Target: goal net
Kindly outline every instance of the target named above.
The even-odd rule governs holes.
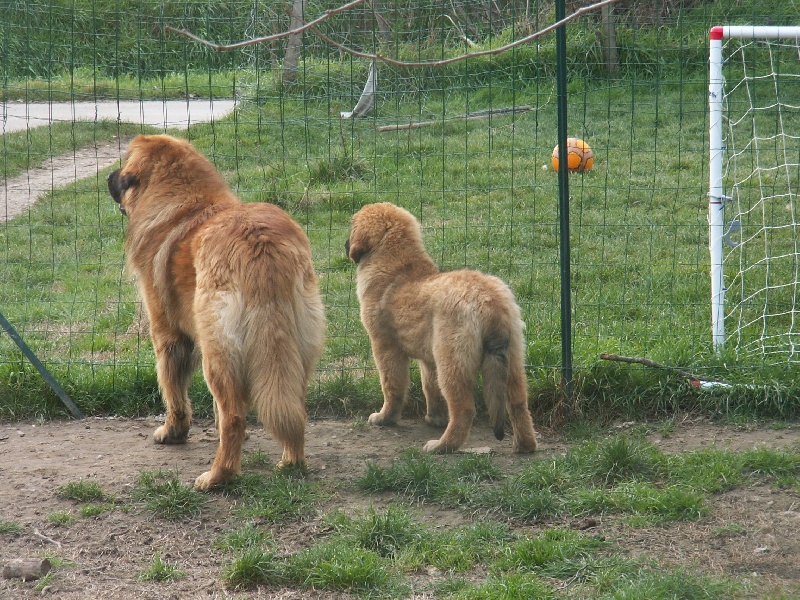
[[[800,361],[800,232],[798,196],[800,183],[800,27],[725,26],[711,29],[709,94],[710,122],[709,244],[711,257],[711,285],[713,342],[716,349],[733,348],[740,354],[757,355],[771,361]]]

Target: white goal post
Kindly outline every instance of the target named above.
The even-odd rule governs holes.
[[[800,205],[796,205],[795,196],[800,190],[800,52],[800,26],[720,26],[710,29],[709,126],[709,236],[713,347],[719,352],[731,337],[748,351],[758,350],[762,355],[777,353],[795,360],[800,356],[800,306],[795,310],[795,295],[800,289],[800,218]],[[724,270],[726,257],[736,271],[732,284],[739,296],[730,298],[731,307],[726,307],[726,284]],[[751,63],[744,50],[749,45],[762,55]],[[731,321],[736,317],[735,331],[726,335],[725,324],[726,312]],[[730,74],[731,82],[726,86],[725,74]],[[730,208],[731,216],[726,220],[726,207]],[[759,44],[768,49],[755,49]]]

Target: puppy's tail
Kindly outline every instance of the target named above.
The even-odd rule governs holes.
[[[494,331],[485,336],[483,342],[483,358],[481,366],[483,381],[484,397],[496,439],[502,440],[505,434],[506,408],[508,403],[509,383],[509,364],[510,340],[508,332]]]

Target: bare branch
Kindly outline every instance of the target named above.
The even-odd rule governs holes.
[[[311,21],[300,27],[281,33],[226,45],[217,44],[199,37],[186,30],[178,29],[171,26],[165,26],[164,30],[173,32],[186,37],[218,52],[228,51],[292,36],[312,28],[333,16],[342,12],[345,12],[356,6],[365,2],[367,0],[352,0],[352,1],[339,7],[325,11],[320,17]]]
[[[229,45],[219,45],[196,36],[185,30],[180,30],[167,25],[164,29],[180,34],[219,52],[230,50],[290,36],[306,30],[310,30],[325,42],[350,55],[371,60],[377,60],[398,67],[420,67],[441,66],[464,60],[483,56],[499,54],[543,36],[584,14],[614,3],[619,0],[606,0],[587,6],[582,7],[563,19],[539,31],[500,47],[489,50],[472,52],[443,60],[413,62],[407,61],[400,61],[378,54],[365,53],[348,47],[336,42],[318,30],[315,26],[334,15],[344,12],[366,0],[354,0],[338,8],[326,11],[323,15],[299,28],[286,32]]]
[[[361,52],[338,43],[322,33],[315,27],[310,27],[311,31],[325,42],[350,55],[371,60],[377,60],[398,67],[437,67],[472,58],[503,53],[517,46],[527,43],[548,33],[584,14],[598,9],[618,1],[619,0],[605,0],[601,2],[580,8],[569,16],[537,32],[500,47],[489,50],[472,52],[443,60],[414,62],[408,61],[400,61],[378,54],[373,54]]]

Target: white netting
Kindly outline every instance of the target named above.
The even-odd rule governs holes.
[[[723,117],[725,160],[723,170],[724,188],[730,197],[726,210],[729,243],[724,246],[724,266],[727,284],[725,315],[727,333],[725,346],[735,346],[739,351],[777,359],[800,360],[800,307],[797,295],[800,282],[800,254],[798,193],[800,189],[800,52],[797,39],[769,40],[729,39],[723,47],[725,87]]]

